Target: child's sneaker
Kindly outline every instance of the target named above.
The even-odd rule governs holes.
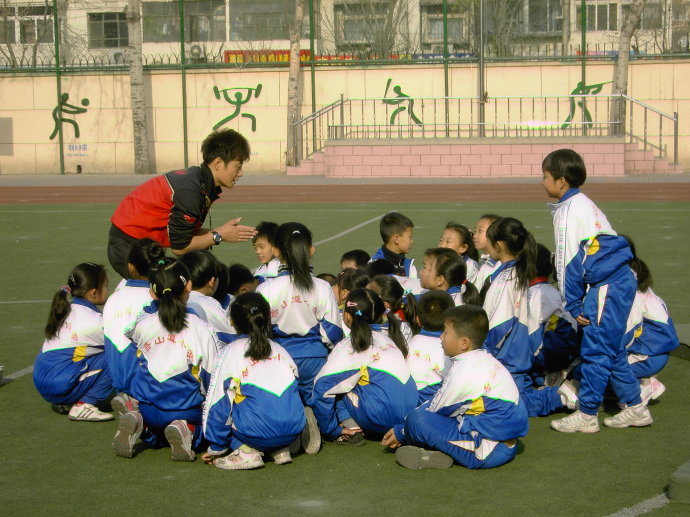
[[[194,461],[195,457],[195,453],[192,449],[192,444],[193,434],[187,425],[186,420],[176,420],[167,425],[164,431],[165,436],[171,447],[171,456],[173,461]]]
[[[118,456],[130,458],[134,456],[134,446],[144,429],[143,418],[137,410],[136,412],[128,412],[121,416],[118,423],[117,430],[112,442],[112,450]]]
[[[603,422],[607,427],[615,428],[638,427],[650,426],[653,422],[653,419],[647,407],[642,403],[633,406],[629,406],[625,408],[617,414],[612,417],[605,418]]]
[[[262,459],[262,453],[244,444],[227,456],[219,458],[214,461],[214,465],[218,468],[226,470],[244,470],[255,469],[264,467],[264,463]]]
[[[571,414],[563,418],[551,421],[550,426],[555,430],[560,432],[569,433],[581,432],[586,433],[595,433],[600,430],[597,416],[585,414],[578,410]]]
[[[362,431],[358,431],[351,435],[347,434],[342,434],[331,443],[338,445],[357,446],[361,446],[365,445],[364,435]]]
[[[289,446],[272,452],[271,455],[275,464],[278,465],[282,465],[292,463],[292,458]]]
[[[60,404],[51,404],[51,409],[55,412],[62,415],[68,415],[71,408],[71,406],[70,405]]]
[[[653,375],[652,377],[645,379],[641,382],[640,389],[641,393],[640,394],[643,404],[646,405],[652,400],[656,400],[664,393],[666,389],[664,385]]]
[[[453,458],[439,451],[425,449],[413,446],[402,446],[396,450],[395,456],[397,463],[406,468],[415,470],[424,469],[445,469],[450,468],[453,464]]]
[[[305,405],[304,409],[306,418],[306,423],[304,429],[301,434],[301,442],[304,449],[305,453],[311,455],[315,454],[319,451],[321,444],[321,435],[316,418],[311,407]]]
[[[138,411],[139,407],[138,401],[125,393],[118,393],[111,401],[111,406],[116,416],[121,417],[126,413],[132,411]]]
[[[578,393],[576,383],[570,380],[565,380],[558,389],[558,393],[561,397],[561,400],[566,408],[570,410],[574,410],[578,409]]]
[[[80,403],[78,402],[72,406],[68,413],[68,419],[76,421],[81,421],[96,422],[113,420],[114,416],[110,413],[106,413],[101,411],[94,405],[87,403]]]

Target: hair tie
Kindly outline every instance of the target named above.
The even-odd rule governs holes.
[[[163,265],[165,264],[165,260],[163,259],[162,259],[158,261],[158,265]]]
[[[184,276],[180,275],[179,276],[179,277],[183,284],[186,284],[187,283],[187,279]]]
[[[72,293],[72,289],[68,286],[70,285],[64,285],[62,286],[61,287],[61,291],[67,294],[71,294]]]
[[[259,311],[259,310],[258,306],[252,306],[249,310],[250,314],[252,314]]]
[[[358,309],[355,313],[356,316],[360,316],[360,317],[362,316],[362,312],[359,310]]]
[[[151,288],[155,295],[156,293],[157,295],[157,288],[155,283],[153,284],[151,284]]]
[[[292,233],[293,235],[296,234],[300,234],[300,231],[298,230],[294,230]]]
[[[346,307],[357,307],[357,303],[355,302],[350,301],[346,301]]]
[[[172,293],[172,289],[170,288],[164,288],[162,292],[162,294],[167,294],[168,292]]]
[[[385,316],[386,315],[390,313],[391,311],[391,309],[390,308],[386,308],[384,311]]]

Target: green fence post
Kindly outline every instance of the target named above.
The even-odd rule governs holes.
[[[61,88],[60,51],[59,38],[60,38],[57,0],[53,0],[53,18],[55,54],[55,70],[56,78],[57,102],[56,109],[57,113],[56,122],[58,126],[59,163],[60,171],[61,176],[65,174],[64,163],[63,134],[62,127],[62,110],[60,109],[62,93]]]

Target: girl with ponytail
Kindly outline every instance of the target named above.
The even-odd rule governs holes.
[[[41,396],[53,405],[59,406],[59,412],[67,411],[63,406],[71,405],[68,411],[69,419],[79,421],[104,421],[113,419],[113,414],[101,412],[94,404],[107,398],[112,391],[112,382],[109,374],[103,347],[103,321],[101,311],[96,307],[105,303],[108,293],[108,280],[105,267],[88,262],[77,265],[70,274],[66,285],[56,292],[53,298],[45,331],[45,340],[34,365],[33,377],[34,383]]]
[[[411,376],[406,359],[407,347],[395,317],[388,320],[390,338],[381,332],[385,308],[383,300],[373,291],[368,289],[357,289],[350,292],[346,300],[343,316],[345,322],[351,330],[350,336],[337,344],[315,380],[313,396],[310,404],[316,416],[321,433],[336,444],[355,445],[363,444],[364,433],[375,437],[383,435],[390,427],[402,423],[406,414],[416,407],[418,397],[415,381]]]
[[[269,452],[277,465],[293,462],[288,445],[297,440],[305,425],[305,413],[299,396],[297,378],[297,366],[284,348],[271,339],[271,321],[270,308],[266,300],[258,292],[239,295],[231,307],[231,318],[237,333],[232,342],[219,355],[216,368],[210,384],[204,417],[204,435],[210,445],[203,457],[205,461],[225,470],[243,470],[263,467],[262,452]],[[222,457],[229,449],[233,449],[229,455]],[[234,422],[232,426],[226,424],[230,421]]]
[[[418,334],[421,328],[417,322],[416,297],[410,292],[405,291],[395,276],[384,274],[378,274],[373,277],[367,288],[372,290],[380,296],[384,303],[385,310],[384,323],[382,326],[382,331],[387,334],[388,320],[392,318],[396,319],[401,332],[402,332],[407,343],[414,335]]]
[[[126,412],[119,420],[117,431],[112,443],[113,450],[118,456],[133,457],[135,444],[146,427],[144,440],[149,446],[157,447],[170,444],[172,460],[193,461],[195,457],[194,449],[201,445],[202,406],[220,345],[211,327],[192,312],[187,311],[186,304],[192,287],[188,268],[178,260],[163,257],[149,271],[150,288],[153,301],[138,317],[126,334],[137,347],[137,366],[131,381],[131,394],[139,403],[139,409]]]
[[[506,217],[492,223],[487,230],[487,236],[491,246],[491,258],[502,263],[490,277],[482,292],[484,299],[483,306],[489,319],[489,331],[484,343],[484,348],[501,362],[513,376],[521,396],[525,401],[529,416],[543,416],[548,415],[566,406],[574,408],[578,398],[574,391],[552,387],[536,390],[529,374],[533,366],[535,350],[531,347],[530,334],[533,330],[529,311],[528,296],[529,283],[536,277],[537,244],[532,235],[518,219]]]

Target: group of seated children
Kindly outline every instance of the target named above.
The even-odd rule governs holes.
[[[548,155],[543,162],[544,188],[558,202],[551,205],[557,246],[554,255],[515,218],[488,214],[479,218],[474,232],[452,221],[443,228],[438,247],[425,250],[419,275],[410,255],[414,224],[397,211],[385,215],[379,223],[383,245],[373,256],[360,249],[343,254],[340,273],[313,275],[309,262],[314,252],[311,231],[301,223],[260,223],[253,244],[261,266],[253,273],[244,265],[223,266],[209,251],[193,251],[173,260],[155,240],[141,239],[132,244],[128,259],[128,276],[108,298],[108,279],[103,265],[80,263],[54,297],[42,347],[34,368],[34,383],[42,396],[77,421],[103,421],[115,418],[95,405],[108,399],[119,419],[111,447],[117,456],[133,457],[140,448],[170,445],[172,460],[192,461],[200,451],[204,462],[229,470],[260,468],[266,454],[277,464],[288,464],[298,450],[315,455],[324,441],[341,445],[364,446],[366,436],[395,451],[397,463],[412,469],[450,467],[454,462],[469,468],[492,468],[511,461],[517,453],[517,439],[528,434],[528,418],[569,410],[573,412],[549,423],[557,432],[598,432],[597,411],[609,390],[622,410],[602,422],[612,428],[648,426],[653,422],[647,404],[666,390],[656,376],[679,342],[665,304],[651,291],[651,274],[629,239],[614,232],[604,214],[579,189],[587,176],[581,156],[565,148]]]

